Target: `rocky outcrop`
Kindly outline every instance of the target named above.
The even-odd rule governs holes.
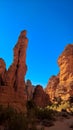
[[[28,102],[30,100],[32,100],[35,87],[33,86],[30,80],[27,80],[25,84],[26,88],[27,98]]]
[[[9,68],[7,72],[6,79],[6,85],[8,86],[12,86],[16,89],[19,90],[21,87],[22,86],[23,88],[24,84],[24,77],[26,73],[27,68],[26,63],[26,53],[27,43],[28,41],[26,37],[26,31],[22,31],[20,36],[19,37],[18,41],[14,48],[14,59],[12,64]]]
[[[27,95],[24,90],[25,90],[25,84],[24,79],[26,72],[27,68],[26,63],[26,50],[28,41],[26,37],[26,31],[22,31],[20,35],[17,43],[14,48],[14,59],[12,64],[9,68],[7,72],[6,70],[6,66],[4,60],[0,59],[0,104],[8,106],[6,105],[8,105],[12,106],[17,109],[23,111],[25,111],[26,107]]]
[[[73,82],[73,44],[71,44],[67,45],[67,46],[63,52],[58,59],[58,64],[60,68],[60,74],[59,78],[60,80],[60,84],[71,84],[69,83]]]
[[[57,76],[52,76],[49,80],[48,84],[45,90],[48,95],[49,95],[51,101],[52,100],[54,99],[57,86],[59,83],[59,77]]]
[[[37,85],[35,88],[33,95],[33,101],[36,106],[43,108],[47,106],[47,104],[48,106],[50,102],[48,94],[45,93],[41,85]]]
[[[48,93],[50,97],[50,98],[59,97],[60,97],[64,100],[68,100],[70,96],[73,96],[73,44],[68,44],[70,45],[67,45],[65,49],[61,55],[59,56],[58,60],[58,64],[60,68],[60,72],[58,76],[58,80],[57,77],[57,76],[50,78],[49,82],[46,89],[46,93]]]
[[[73,44],[68,44],[70,45],[67,45],[65,49],[58,59],[58,64],[60,68],[60,72],[59,79],[60,83],[59,81],[59,86],[58,88],[57,86],[57,94],[60,93],[58,90],[59,87],[61,88],[61,94],[59,95],[62,95],[63,100],[64,99],[70,98],[68,97],[73,96],[73,86],[72,88],[73,84]]]
[[[73,44],[71,44],[67,45],[67,46],[63,52],[60,56],[58,60],[58,64],[60,68],[60,71],[58,75],[57,76],[53,76],[51,77],[45,90],[45,92],[41,85],[37,85],[34,90],[34,88],[30,80],[27,80],[27,82],[24,81],[27,69],[26,60],[26,52],[28,40],[26,37],[26,31],[22,31],[20,35],[17,43],[14,48],[14,57],[12,65],[10,66],[8,70],[6,70],[6,65],[3,59],[1,57],[0,60],[0,105],[9,106],[9,105],[13,107],[19,111],[25,111],[26,109],[26,104],[27,100],[32,100],[36,106],[42,107],[46,107],[50,102],[50,100],[52,101],[56,97],[60,97],[64,100],[68,100],[70,96],[73,96]]]
[[[5,84],[5,77],[6,69],[6,65],[3,59],[1,57],[0,59],[0,86]]]

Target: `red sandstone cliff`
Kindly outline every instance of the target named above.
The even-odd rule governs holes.
[[[64,100],[68,100],[70,96],[73,96],[73,44],[68,44],[70,45],[67,45],[65,49],[59,57],[58,60],[58,64],[60,68],[60,72],[58,76],[55,76],[51,78],[50,79],[46,88],[46,93],[49,94],[50,98],[59,97],[60,97]]]
[[[59,83],[59,77],[57,76],[52,76],[49,80],[48,84],[45,90],[45,91],[49,96],[51,101],[52,100],[54,99],[57,86]]]
[[[33,87],[30,81],[26,82],[26,84],[24,80],[27,69],[26,62],[26,52],[28,40],[26,37],[26,31],[22,31],[20,35],[17,43],[14,48],[14,59],[12,64],[9,68],[7,72],[6,67],[6,65],[3,59],[1,57],[0,60],[0,104],[4,105],[5,106],[9,106],[9,105],[13,107],[19,111],[25,111],[26,109],[26,104],[27,100],[31,100],[32,99],[36,106],[43,107],[47,106],[50,103],[49,100],[53,100],[56,97],[60,97],[64,100],[68,100],[70,96],[73,96],[73,44],[69,44],[65,49],[58,59],[58,64],[60,68],[60,71],[58,75],[57,76],[53,76],[51,77],[45,90],[45,92],[42,87],[43,86],[37,85],[33,91]]]
[[[7,72],[5,67],[6,67],[4,60],[0,59],[0,104],[7,106],[8,105],[12,106],[18,110],[21,111],[25,111],[26,107],[27,96],[25,92],[24,94],[25,86],[24,78],[26,73],[27,68],[26,63],[26,53],[27,45],[28,41],[26,37],[26,31],[22,31],[20,35],[17,43],[14,48],[14,59],[12,64],[9,68]]]

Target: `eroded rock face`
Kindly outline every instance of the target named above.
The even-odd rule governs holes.
[[[30,80],[27,80],[25,84],[26,88],[27,98],[28,102],[30,100],[32,100],[35,87],[33,86]]]
[[[67,46],[63,52],[58,59],[58,63],[60,68],[60,77],[59,77],[61,85],[62,84],[66,84],[64,83],[68,84],[72,82],[73,82],[73,44],[71,44],[67,45]]]
[[[56,93],[57,86],[59,83],[59,77],[57,76],[52,76],[49,80],[48,84],[45,90],[48,95],[49,95],[51,101],[52,100],[53,100],[55,96],[55,91]]]
[[[22,87],[24,86],[24,77],[26,73],[27,68],[26,63],[26,50],[28,41],[26,37],[26,31],[22,31],[20,35],[17,43],[14,48],[14,58],[13,63],[9,68],[7,72],[6,81],[6,85],[8,86],[12,86],[16,89],[18,90]]]
[[[0,59],[0,86],[5,84],[5,75],[6,69],[6,65],[3,59],[1,57]]]
[[[37,85],[35,88],[33,95],[33,101],[36,106],[38,106],[42,108],[47,107],[45,106],[49,105],[50,101],[49,103],[50,99],[49,101],[49,96],[45,93],[41,85]]]
[[[60,97],[64,100],[68,100],[70,96],[73,96],[73,44],[68,44],[70,45],[67,45],[65,49],[61,55],[59,56],[58,60],[58,64],[60,68],[60,72],[58,76],[58,80],[57,77],[57,76],[50,78],[49,82],[46,89],[46,93],[48,93],[51,99],[55,97]]]
[[[10,105],[19,110],[24,111],[22,110],[26,109],[27,94],[25,93],[24,92],[25,88],[25,84],[24,80],[27,69],[26,62],[26,50],[28,41],[26,37],[26,31],[22,31],[20,35],[17,43],[14,48],[14,59],[12,64],[9,68],[7,72],[6,69],[5,63],[1,58],[0,61],[0,81],[1,79],[0,84],[1,84],[0,89],[0,104],[5,105]],[[2,82],[4,83],[2,86]]]
[[[73,96],[73,86],[72,88],[73,82],[73,44],[68,44],[70,45],[67,45],[65,49],[58,59],[58,64],[60,68],[60,73],[59,77],[60,83],[59,81],[59,86],[61,86],[61,88],[62,94],[61,94],[63,98],[67,99],[67,97],[68,99],[70,95]],[[72,94],[71,92],[72,90]],[[57,92],[58,94],[58,91]]]

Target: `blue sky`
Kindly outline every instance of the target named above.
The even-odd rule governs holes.
[[[29,40],[28,44],[27,53],[27,57],[26,61],[28,68],[26,79],[30,79],[31,80],[33,84],[40,84],[44,86],[45,87],[49,79],[52,75],[54,75],[58,74],[59,70],[58,63],[57,65],[57,60],[59,56],[62,52],[67,44],[69,43],[73,43],[73,0],[0,0],[0,57],[1,57],[5,60],[7,68],[9,67],[12,62],[13,58],[13,50],[12,50],[17,41],[19,35],[22,30],[27,30],[27,36]]]

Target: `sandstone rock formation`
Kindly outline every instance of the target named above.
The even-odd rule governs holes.
[[[35,88],[32,84],[30,80],[27,80],[25,84],[26,88],[27,98],[27,100],[32,100],[33,96],[33,93]]]
[[[58,60],[59,68],[60,66],[60,71],[59,80],[60,80],[59,85],[61,88],[62,94],[61,95],[63,96],[61,97],[66,99],[70,97],[71,96],[73,96],[73,95],[72,93],[71,95],[71,90],[73,94],[73,87],[72,88],[73,84],[73,44],[68,44],[70,45],[67,45],[65,49],[61,55],[60,56]],[[57,93],[58,95],[58,90]]]
[[[51,98],[58,97],[60,97],[64,100],[68,100],[70,96],[73,96],[73,44],[68,44],[70,45],[67,45],[65,49],[61,55],[59,56],[58,60],[58,64],[60,68],[60,72],[58,76],[52,77],[49,81],[49,82],[46,89],[46,93],[48,93]],[[57,78],[58,77],[58,80]]]
[[[22,31],[20,36],[19,37],[18,41],[14,48],[14,58],[13,63],[9,68],[7,72],[6,79],[6,85],[8,86],[12,86],[16,89],[19,90],[21,87],[22,86],[23,88],[24,84],[24,77],[26,73],[27,68],[26,63],[26,53],[27,43],[28,41],[26,37],[26,31]]]
[[[4,60],[0,59],[0,104],[8,106],[6,105],[8,105],[12,106],[17,109],[22,111],[26,111],[23,109],[26,109],[25,105],[27,100],[27,96],[25,92],[24,94],[25,84],[24,79],[26,72],[27,68],[26,63],[26,50],[28,41],[26,37],[26,31],[22,31],[20,35],[17,43],[14,48],[14,59],[12,64],[9,68],[7,72],[6,70],[6,66]]]
[[[8,106],[12,106],[13,107],[19,111],[25,111],[26,109],[26,104],[27,100],[31,100],[32,99],[35,105],[40,107],[44,107],[48,105],[50,102],[50,100],[52,100],[56,97],[60,97],[64,100],[68,100],[70,96],[73,96],[73,44],[71,44],[67,45],[67,46],[63,52],[60,56],[58,60],[58,64],[60,68],[60,71],[58,75],[57,76],[53,76],[51,77],[45,90],[45,92],[42,87],[43,86],[37,85],[34,90],[34,88],[31,83],[30,80],[27,80],[27,82],[24,81],[27,69],[26,62],[26,52],[28,40],[26,37],[26,31],[22,31],[20,35],[17,43],[14,48],[14,57],[12,65],[10,66],[8,70],[6,70],[6,65],[3,59],[1,57],[0,60],[0,105]]]
[[[48,94],[45,93],[41,85],[37,85],[35,88],[33,95],[33,101],[36,106],[43,108],[47,106],[47,104],[48,106],[50,102]]]
[[[69,84],[72,82],[73,82],[73,44],[70,44],[68,45],[67,46],[63,52],[60,56],[58,60],[58,62],[60,69],[60,77],[59,77],[61,85],[62,84],[66,84],[64,83]]]
[[[54,99],[57,86],[59,83],[59,77],[57,76],[52,76],[49,80],[48,84],[45,90],[48,95],[49,95],[51,101],[52,100]]]
[[[1,57],[0,59],[0,86],[5,84],[5,75],[6,69],[6,65],[3,59]]]

